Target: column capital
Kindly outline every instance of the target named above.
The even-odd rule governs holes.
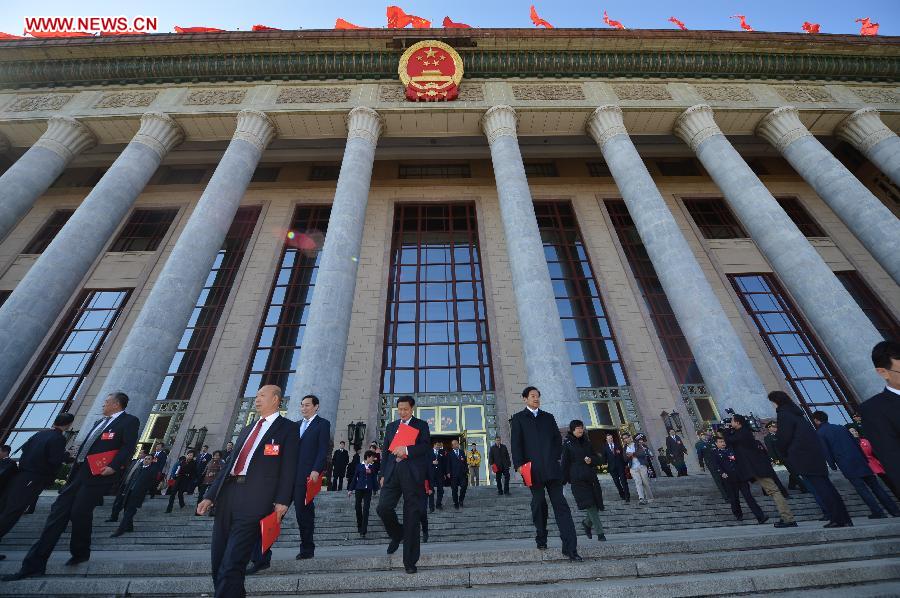
[[[800,120],[798,110],[792,106],[782,106],[769,113],[761,120],[756,129],[756,134],[762,137],[779,151],[783,153],[792,143],[804,137],[811,136],[810,132]]]
[[[48,121],[48,127],[46,131],[34,145],[47,149],[55,153],[67,161],[71,160],[74,156],[87,149],[96,145],[97,141],[95,136],[87,126],[73,118],[66,116],[52,116]]]
[[[674,134],[687,143],[695,153],[703,141],[713,136],[723,134],[714,119],[714,112],[708,104],[697,104],[684,111],[676,120],[673,130]]]
[[[893,131],[884,124],[880,117],[878,110],[872,107],[867,107],[856,111],[843,120],[835,129],[835,133],[838,138],[848,142],[865,154],[873,147],[880,142],[895,135]]]
[[[169,151],[183,140],[184,136],[182,128],[172,118],[165,114],[157,112],[150,112],[142,114],[141,125],[137,133],[131,141],[146,145],[156,152],[162,159]]]
[[[628,133],[624,125],[621,107],[617,105],[604,105],[597,108],[589,117],[586,124],[586,128],[589,134],[601,148],[614,136],[622,134],[627,135]]]
[[[347,140],[355,137],[364,138],[375,146],[383,130],[383,120],[379,113],[370,107],[362,106],[358,106],[349,111],[346,117],[346,122],[348,130]]]
[[[480,121],[481,127],[487,137],[490,145],[501,136],[510,136],[515,138],[517,135],[517,128],[518,116],[515,110],[511,106],[505,105],[497,105],[490,108],[485,112]]]
[[[277,134],[277,129],[274,123],[264,112],[246,109],[240,111],[237,116],[237,124],[232,139],[240,139],[254,145],[259,151],[263,151]]]

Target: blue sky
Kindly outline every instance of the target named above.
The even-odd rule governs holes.
[[[246,30],[256,23],[284,29],[307,29],[332,28],[337,16],[362,26],[381,27],[385,26],[385,5],[395,3],[408,13],[431,19],[438,27],[444,16],[479,27],[532,27],[529,17],[529,6],[534,1],[539,15],[557,27],[603,27],[602,12],[605,8],[611,17],[634,29],[657,29],[676,28],[666,20],[671,16],[681,19],[689,29],[715,29],[738,30],[738,22],[729,15],[745,14],[751,26],[760,31],[799,32],[804,20],[820,23],[822,33],[858,33],[859,27],[853,19],[866,16],[881,24],[880,35],[900,35],[900,0],[859,0],[849,1],[821,0],[704,0],[677,2],[660,0],[440,0],[346,0],[327,2],[264,0],[237,3],[224,0],[159,0],[154,2],[86,0],[76,2],[57,0],[5,0],[0,18],[0,31],[21,35],[24,16],[158,16],[161,32],[171,31],[174,26],[204,26],[235,30]]]

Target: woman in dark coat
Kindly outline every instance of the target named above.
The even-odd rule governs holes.
[[[604,508],[601,488],[597,475],[596,467],[601,464],[601,460],[594,450],[586,435],[583,422],[579,420],[573,420],[569,425],[569,431],[563,444],[561,464],[565,483],[569,483],[578,508],[587,512],[582,524],[588,538],[592,538],[592,530],[598,534],[598,539],[605,542],[606,538],[598,512]]]
[[[830,521],[825,527],[844,527],[853,525],[842,498],[829,479],[824,454],[814,427],[806,417],[802,409],[793,402],[787,394],[781,391],[770,392],[768,398],[776,407],[778,431],[777,447],[780,454],[784,456],[790,466],[813,493],[824,514]]]

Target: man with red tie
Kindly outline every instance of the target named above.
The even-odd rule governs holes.
[[[296,423],[279,415],[282,393],[278,386],[268,385],[259,389],[254,403],[259,419],[241,430],[235,449],[197,507],[197,513],[204,516],[214,504],[216,507],[211,549],[211,565],[216,598],[242,598],[247,594],[244,587],[245,571],[253,549],[261,541],[260,520],[274,512],[282,519],[293,498],[294,480],[296,472],[299,428]]]

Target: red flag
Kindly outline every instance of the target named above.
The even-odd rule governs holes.
[[[441,25],[445,28],[471,28],[471,26],[467,24],[463,23],[457,22],[452,21],[449,17],[445,16]]]
[[[37,38],[64,38],[87,37],[93,37],[94,33],[80,32],[49,32],[27,31],[27,30],[23,32]]]
[[[0,40],[5,40],[24,39],[24,37],[1,32],[0,33]]]
[[[878,33],[879,23],[871,22],[870,18],[866,17],[867,18],[856,19],[855,22],[861,23],[860,35],[865,36],[876,36]]]
[[[351,23],[341,18],[336,18],[335,29],[343,30],[356,29],[365,29],[365,27],[359,26]]]
[[[729,18],[738,18],[740,21],[740,27],[746,31],[750,31],[751,32],[755,30],[746,22],[746,17],[743,15],[734,15]]]
[[[668,19],[668,21],[678,26],[681,30],[686,31],[687,29],[683,22],[675,17],[673,16]]]
[[[802,26],[802,29],[808,33],[813,34],[820,33],[820,24],[805,21]]]
[[[554,28],[551,24],[545,20],[539,17],[537,13],[534,5],[531,5],[530,10],[530,17],[533,23],[536,27],[540,26],[544,26],[546,28]]]
[[[399,6],[388,6],[386,11],[388,28],[404,28],[411,24],[415,28],[430,28],[431,24],[429,20],[413,15],[407,14]]]
[[[624,25],[619,21],[613,20],[608,17],[606,9],[603,13],[603,19],[604,23],[611,27],[618,29],[623,30],[625,29]]]
[[[260,25],[253,25],[252,27],[252,31],[256,32],[263,31],[281,31],[281,29]]]
[[[197,33],[206,33],[221,32],[225,32],[225,30],[216,28],[202,27],[190,27],[184,28],[177,26],[174,27],[176,33],[180,34]]]

